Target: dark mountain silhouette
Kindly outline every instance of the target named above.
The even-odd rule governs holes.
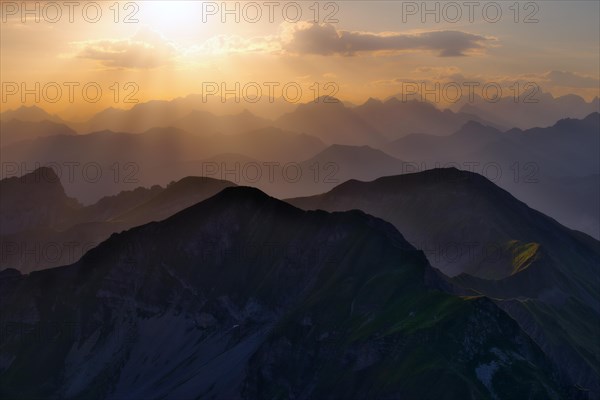
[[[140,188],[104,198],[92,205],[84,207],[66,196],[58,178],[51,169],[43,168],[21,178],[11,178],[0,181],[0,188],[3,194],[1,205],[1,228],[0,245],[2,252],[0,259],[0,268],[13,268],[25,273],[32,271],[69,264],[77,261],[86,251],[102,242],[112,234],[140,225],[164,219],[200,201],[207,199],[227,187],[234,186],[233,183],[209,178],[189,177],[162,187]]]
[[[143,187],[137,187],[136,189],[128,191],[123,191],[113,196],[107,196],[102,198],[94,204],[83,207],[79,210],[78,217],[79,221],[103,221],[110,220],[134,208],[152,198],[163,191],[165,189],[157,184],[149,188]]]
[[[2,323],[19,329],[8,329],[3,338],[0,389],[2,397],[119,398],[262,398],[289,397],[362,399],[367,398],[526,398],[541,399],[567,396],[578,389],[561,387],[544,355],[511,318],[485,297],[457,297],[433,289],[440,283],[421,252],[413,248],[390,224],[356,211],[346,213],[304,212],[250,188],[230,188],[163,221],[117,234],[86,254],[77,264],[22,276],[11,269],[1,272]],[[61,321],[60,328],[44,335],[55,343],[49,351],[46,341],[29,332],[47,332],[47,321]]]
[[[421,173],[381,178],[371,182],[349,181],[322,195],[305,198],[291,199],[290,203],[304,209],[320,209],[331,211],[359,209],[388,221],[403,232],[408,241],[425,252],[433,266],[450,276],[457,276],[454,280],[459,286],[503,300],[500,303],[542,347],[557,364],[562,366],[562,373],[570,380],[598,393],[600,380],[598,376],[600,348],[594,339],[600,316],[600,300],[597,289],[600,243],[585,234],[567,229],[552,219],[530,208],[480,175],[454,169],[437,169]]]
[[[62,124],[45,120],[37,122],[27,121],[23,121],[15,119],[7,120],[2,119],[0,122],[0,146],[4,146],[23,140],[35,139],[39,137],[58,135],[74,135],[77,133],[67,126]]]
[[[498,266],[486,260],[485,244],[502,245],[512,240],[528,243],[533,242],[543,244],[543,239],[559,240],[547,244],[546,252],[558,251],[552,258],[559,257],[563,246],[555,247],[558,242],[568,242],[581,235],[562,226],[555,221],[532,209],[482,176],[453,168],[431,170],[420,173],[386,177],[371,182],[347,181],[325,194],[304,198],[290,199],[290,203],[305,209],[346,210],[357,208],[393,223],[416,247],[443,243],[474,244],[472,254],[455,260],[432,260],[433,265],[449,276],[465,273],[491,279],[500,279],[514,274],[512,267],[505,269],[502,259]],[[547,238],[549,226],[558,233]]]
[[[235,185],[231,182],[202,177],[186,177],[177,182],[173,182],[158,194],[124,213],[113,218],[114,221],[122,221],[129,227],[140,225],[153,221],[159,221],[167,218],[178,212],[212,196],[224,189]]]

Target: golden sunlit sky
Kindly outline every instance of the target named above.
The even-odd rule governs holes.
[[[359,104],[370,97],[384,98],[399,93],[407,83],[497,82],[507,89],[516,83],[534,82],[555,96],[576,93],[589,100],[598,95],[600,60],[598,49],[600,1],[475,2],[471,9],[461,2],[400,2],[384,1],[294,2],[110,1],[88,2],[2,2],[1,49],[2,110],[34,104],[67,118],[82,119],[106,107],[129,108],[126,98],[142,102],[155,99],[168,99],[203,92],[211,82],[233,89],[238,81],[241,88],[251,82],[250,93],[259,85],[264,96],[282,97],[282,87],[291,82],[302,87],[302,100],[309,100],[315,95],[333,94],[343,100]],[[84,101],[83,86],[92,100],[98,87],[103,91],[97,102]],[[23,98],[22,88],[33,92]],[[58,96],[56,86],[61,86],[62,95]]]

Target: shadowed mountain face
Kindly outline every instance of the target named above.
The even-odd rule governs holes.
[[[288,200],[290,203],[304,209],[320,209],[331,211],[359,209],[393,223],[415,247],[423,250],[432,264],[453,279],[454,284],[465,289],[462,293],[482,293],[501,300],[500,303],[563,369],[562,373],[570,380],[598,393],[599,389],[600,350],[594,334],[600,321],[600,299],[598,295],[598,261],[600,257],[600,243],[584,234],[567,229],[553,220],[527,206],[479,175],[452,169],[439,169],[417,174],[381,178],[371,182],[349,181],[323,195]]]
[[[234,186],[233,183],[209,178],[189,177],[170,184],[166,187],[139,188],[133,191],[122,192],[118,195],[104,198],[92,205],[84,207],[66,196],[58,178],[50,168],[37,170],[21,178],[11,178],[0,181],[0,188],[3,194],[1,205],[2,227],[0,238],[0,268],[14,268],[24,273],[74,263],[88,250],[96,246],[114,233],[123,231],[132,227],[164,219],[200,201],[207,199],[227,187]]]
[[[426,251],[431,250],[432,264],[448,276],[466,273],[488,279],[502,279],[521,271],[505,264],[505,256],[511,256],[516,249],[508,246],[536,243],[553,258],[560,257],[567,247],[576,250],[572,256],[582,257],[589,251],[595,251],[596,247],[587,243],[598,243],[592,239],[580,240],[585,236],[570,230],[524,204],[480,175],[451,168],[431,170],[420,173],[381,178],[371,182],[349,181],[322,195],[287,200],[292,204],[305,209],[321,209],[332,211],[359,209],[393,223],[413,245]],[[583,257],[579,261],[591,261]]]
[[[1,349],[0,385],[2,397],[128,398],[357,398],[511,399],[515,398],[550,399],[570,396],[558,383],[546,358],[515,322],[486,298],[449,296],[432,288],[443,284],[429,266],[423,253],[410,246],[390,224],[359,212],[340,213],[304,212],[249,188],[230,188],[159,223],[148,224],[113,236],[73,265],[22,276],[8,269],[1,274],[2,325],[8,328]],[[54,343],[49,350],[46,338]]]
[[[66,125],[46,120],[38,122],[24,121],[13,119],[7,121],[3,119],[4,120],[0,120],[0,146],[5,146],[21,140],[28,140],[46,136],[59,135],[74,135],[77,133]]]

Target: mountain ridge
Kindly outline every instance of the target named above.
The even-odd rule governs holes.
[[[411,247],[391,225],[361,212],[334,213],[302,211],[250,187],[225,188],[222,192],[161,222],[155,222],[114,235],[75,264],[18,277],[11,271],[0,272],[4,310],[2,320],[42,328],[42,321],[72,320],[72,331],[65,326],[56,337],[59,344],[51,356],[38,350],[45,345],[15,331],[9,332],[0,351],[10,362],[0,369],[0,391],[3,396],[39,397],[60,393],[64,399],[85,396],[118,397],[125,393],[139,398],[182,397],[216,397],[271,398],[277,394],[304,393],[308,397],[378,398],[425,395],[435,398],[475,396],[509,398],[525,393],[535,400],[554,397],[571,390],[554,381],[553,369],[539,349],[503,311],[486,298],[460,298],[427,288],[424,274],[430,268],[423,253]],[[493,361],[500,380],[488,384],[481,372]],[[444,385],[424,386],[424,382],[442,374]],[[40,385],[30,385],[32,375]]]

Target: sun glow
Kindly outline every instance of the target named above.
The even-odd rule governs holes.
[[[140,3],[139,20],[141,24],[150,26],[155,30],[167,35],[179,36],[188,35],[199,30],[203,26],[202,19],[202,2],[198,1],[147,1]]]

